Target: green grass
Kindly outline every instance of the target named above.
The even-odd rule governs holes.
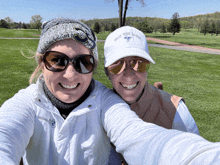
[[[155,65],[152,64],[148,74],[148,80],[150,84],[159,81],[163,83],[165,91],[180,96],[184,98],[188,107],[198,126],[201,136],[213,142],[220,141],[220,133],[219,129],[220,125],[220,115],[218,115],[220,110],[220,85],[219,87],[220,74],[219,55],[214,55],[191,52],[182,51],[159,48],[149,47],[149,51],[151,55],[156,63]],[[11,97],[21,89],[27,87],[29,78],[36,65],[35,59],[28,59],[22,56],[20,52],[21,50],[28,56],[32,56],[32,52],[36,51],[38,40],[20,40],[16,39],[12,40],[2,39],[0,41],[1,54],[0,67],[1,70],[0,75],[1,76],[0,83],[0,105],[6,100]],[[103,49],[104,43],[98,43],[99,61],[98,67],[94,74],[94,78],[107,86],[111,89],[111,84],[104,72],[104,51]]]
[[[25,29],[27,30],[21,29],[10,29],[0,28],[0,37],[4,37],[8,38],[6,37],[19,38],[39,38],[40,33],[41,32],[35,29]]]
[[[18,39],[11,40],[5,39],[1,39],[0,42],[1,53],[0,68],[1,72],[0,73],[1,80],[0,78],[0,92],[1,90],[0,99],[0,105],[6,100],[13,96],[20,89],[27,87],[28,83],[28,80],[34,68],[36,63],[35,64],[34,60],[29,60],[23,56],[20,52],[21,51],[30,56],[32,56],[28,49],[35,51],[37,47],[36,47],[38,43],[38,40],[16,40]]]
[[[202,136],[211,141],[220,141],[220,133],[219,129],[220,123],[220,115],[218,115],[220,110],[219,106],[220,100],[220,85],[219,87],[220,74],[219,55],[214,55],[191,52],[182,51],[165,49],[161,48],[150,47],[149,51],[153,58],[156,63],[155,65],[151,65],[148,75],[148,80],[151,85],[155,82],[160,81],[164,84],[164,90],[168,92],[182,97],[185,99],[187,107],[188,107],[198,126],[201,136]]]
[[[106,31],[108,32],[102,32],[97,34],[96,32],[95,34],[99,40],[105,40],[110,33],[111,32]]]
[[[109,88],[112,88],[111,82],[109,81],[107,76],[105,75],[104,68],[104,43],[102,42],[98,42],[98,46],[99,60],[97,68],[95,71],[93,76],[94,78],[95,79],[101,82]]]
[[[197,29],[188,29],[186,30],[187,31],[183,30],[179,33],[177,33],[174,35],[170,33],[165,33],[163,34],[159,32],[150,34],[148,33],[144,34],[148,37],[151,37],[164,40],[177,42],[185,44],[200,46],[210,48],[220,49],[220,35],[218,36],[215,35],[211,36],[212,35],[207,33],[205,37],[203,33],[200,34]]]

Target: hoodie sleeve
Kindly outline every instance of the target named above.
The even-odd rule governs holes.
[[[35,114],[31,105],[30,100],[31,100],[29,96],[25,93],[25,90],[21,90],[20,92],[15,95],[15,96],[8,100],[1,106],[0,111],[0,164],[3,164],[18,165],[25,151],[26,146],[27,146],[31,136],[32,136],[34,128],[34,124]]]
[[[181,100],[180,100],[174,119],[172,128],[175,129],[186,132],[189,132],[194,133],[199,135],[199,131],[196,123],[194,119],[188,109],[184,102]]]
[[[200,136],[190,133],[181,132],[177,130],[168,130],[164,128],[158,126],[154,124],[145,122],[138,118],[138,117],[134,112],[130,110],[129,106],[125,103],[117,96],[114,93],[108,92],[102,98],[102,120],[105,131],[106,129],[107,135],[111,141],[116,147],[116,151],[122,154],[127,162],[127,163],[132,165],[143,164],[151,165],[156,164],[162,164],[160,165],[168,164],[172,165],[181,164],[216,164],[220,163],[220,143],[213,143],[209,142]]]

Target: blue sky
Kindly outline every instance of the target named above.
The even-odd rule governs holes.
[[[32,15],[40,15],[43,17],[43,21],[46,21],[56,17],[64,17],[76,19],[83,19],[87,20],[97,18],[113,18],[118,17],[118,7],[117,0],[113,0],[115,2],[105,3],[105,0],[0,0],[0,19],[3,19],[8,16],[16,22],[22,22],[29,23]],[[141,5],[137,0],[131,1],[127,16],[153,17],[167,18],[170,19],[175,12],[179,13],[180,17],[191,16],[202,14],[213,13],[216,11],[220,11],[220,0],[145,0],[146,7],[141,7]]]

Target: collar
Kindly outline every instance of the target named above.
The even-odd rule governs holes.
[[[145,116],[146,112],[147,110],[148,112],[148,107],[151,107],[152,102],[153,104],[154,98],[154,92],[150,87],[148,82],[147,81],[143,90],[143,92],[139,99],[134,103],[130,104],[131,109],[136,112],[139,117],[142,118]]]
[[[45,83],[46,82],[43,82],[43,86],[44,92],[49,100],[51,101],[54,106],[58,109],[60,113],[63,117],[64,118],[66,118],[72,110],[73,110],[83,102],[85,101],[92,91],[94,86],[93,83],[94,85],[94,79],[92,79],[90,84],[88,88],[81,98],[76,101],[72,103],[65,103],[56,98],[50,91],[47,87]]]
[[[42,108],[46,110],[57,114],[60,115],[59,111],[58,110],[51,102],[47,97],[43,89],[43,84],[44,80],[43,75],[40,75],[35,85],[36,85],[35,92],[34,90],[33,96],[33,100],[35,103],[37,105]],[[83,103],[86,102],[86,104],[80,105],[75,108],[74,111],[78,111],[80,108],[87,107],[90,109],[98,108],[95,105],[95,99],[97,94],[97,90],[96,85],[97,87],[97,82],[93,79],[91,79],[95,82],[92,85],[93,90]]]
[[[33,100],[38,106],[49,111],[54,111],[55,113],[59,113],[58,110],[56,110],[54,109],[52,104],[45,94],[44,90],[43,89],[43,85],[44,79],[42,74],[41,74],[38,79],[35,85],[36,85],[35,92],[34,90],[33,96],[34,94]]]

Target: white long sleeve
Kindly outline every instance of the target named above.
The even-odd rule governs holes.
[[[196,123],[189,111],[187,107],[183,101],[181,100],[180,100],[174,119],[172,128],[175,129],[186,132],[189,132],[194,133],[199,135],[199,131]]]
[[[29,106],[27,101],[27,104],[24,104],[25,101],[23,100],[20,102],[21,99],[16,99],[22,95],[20,94],[19,96],[15,95],[11,100],[6,101],[0,109],[0,160],[0,164],[11,164],[9,165],[17,164],[17,162],[20,162],[22,156],[23,156],[26,147],[34,130],[34,119],[35,115],[34,115],[33,111],[29,110]]]
[[[172,129],[170,130],[160,127],[154,124],[144,122],[136,116],[134,112],[126,110],[121,104],[121,107],[111,107],[104,115],[104,127],[107,132],[109,137],[116,147],[116,151],[123,154],[124,157],[128,164],[133,165],[144,164],[151,165],[160,164],[162,165],[167,164],[171,165],[188,164],[216,164],[220,163],[220,143],[213,143],[209,142],[200,136],[196,135],[197,134],[188,133]],[[108,101],[110,104],[111,100]],[[109,105],[105,104],[107,106]]]

